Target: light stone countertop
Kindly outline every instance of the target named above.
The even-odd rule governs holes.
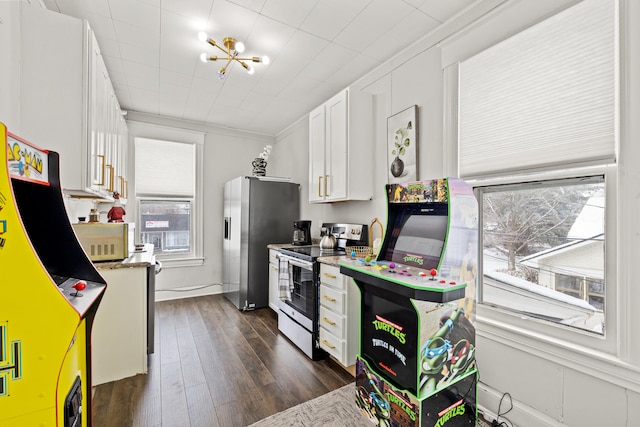
[[[93,262],[97,270],[107,270],[112,269],[125,268],[148,267],[155,264],[154,248],[153,244],[144,244],[144,250],[131,253],[129,257],[121,261]]]

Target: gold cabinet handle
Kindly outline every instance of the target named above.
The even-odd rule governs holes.
[[[329,195],[327,191],[328,185],[328,183],[329,175],[325,175],[325,180],[324,189],[325,197],[328,197]]]
[[[327,323],[333,326],[333,325],[337,324],[336,323],[332,321],[325,317],[322,317],[322,320]]]
[[[321,176],[319,176],[318,179],[318,197],[322,197],[321,190],[321,182],[323,177]]]
[[[324,276],[331,279],[336,279],[337,277],[337,276],[326,273],[323,273]]]
[[[104,185],[105,177],[105,156],[103,155],[97,155],[96,157],[100,159],[101,159],[101,167],[100,165],[101,173],[101,182],[97,183],[98,186],[102,186]]]
[[[107,189],[106,190],[111,192],[114,191],[114,177],[113,175],[114,167],[111,165],[108,164],[104,166],[109,169],[109,185]]]
[[[337,348],[336,347],[330,344],[327,340],[323,339],[322,342],[330,348],[333,349]]]
[[[323,297],[322,295],[323,299],[325,299],[331,302],[336,302],[336,299],[328,297],[329,296],[323,295]]]
[[[118,176],[120,184],[119,183],[120,189],[120,197],[126,199],[128,196],[128,183],[122,176]]]
[[[272,270],[276,270],[275,271],[279,270],[279,268],[272,265],[273,266],[270,266]]]

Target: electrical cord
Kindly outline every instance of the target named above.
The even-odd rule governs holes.
[[[492,421],[492,427],[508,427],[512,426],[512,422],[503,416],[510,412],[513,408],[512,397],[508,392],[504,393],[500,400],[498,408],[498,414],[496,420]],[[509,398],[509,403],[510,407],[504,412],[501,412],[502,404],[506,396]],[[499,421],[501,416],[506,420],[504,421]]]

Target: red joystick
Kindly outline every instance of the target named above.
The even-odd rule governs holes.
[[[430,272],[429,272],[432,277],[431,276],[430,280],[436,280],[435,277],[437,274],[437,270],[435,269],[431,269]]]
[[[82,281],[78,281],[71,287],[77,290],[76,291],[76,292],[72,294],[71,295],[75,297],[82,297],[83,295],[79,293],[79,292],[87,288],[86,282]]]

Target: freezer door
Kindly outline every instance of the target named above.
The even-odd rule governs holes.
[[[224,190],[223,258],[223,293],[236,307],[240,308],[241,255],[241,202],[242,178],[237,178],[225,183]]]

